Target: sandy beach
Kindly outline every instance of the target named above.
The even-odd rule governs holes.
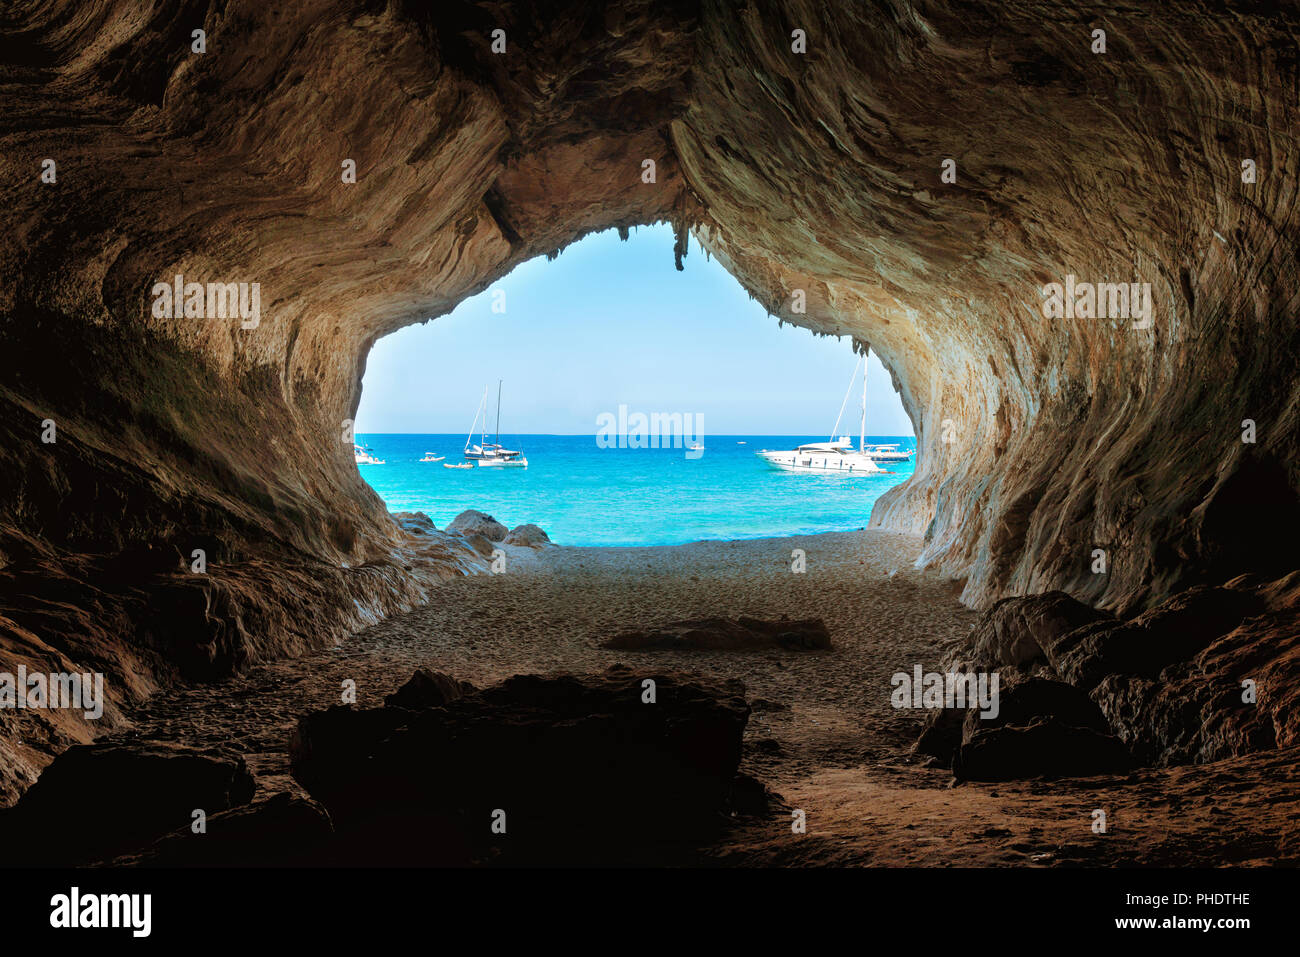
[[[948,769],[929,767],[911,751],[925,713],[890,706],[891,676],[898,671],[938,668],[943,644],[967,633],[978,616],[957,601],[961,584],[913,567],[921,542],[911,537],[871,530],[813,536],[638,548],[508,547],[505,571],[450,580],[427,605],[364,630],[327,652],[257,667],[233,681],[161,694],[135,715],[126,737],[230,748],[244,755],[264,791],[298,790],[288,773],[287,738],[300,714],[339,703],[343,682],[355,680],[359,707],[375,707],[422,666],[485,686],[513,674],[562,670],[594,673],[615,664],[689,671],[743,682],[752,707],[742,768],[784,799],[770,822],[736,828],[707,855],[729,864],[1018,865],[1249,861],[1300,854],[1292,822],[1300,816],[1296,755],[1285,750],[1203,767],[1144,771],[1114,777],[952,787]],[[832,651],[615,651],[598,644],[621,631],[716,615],[824,619],[832,637]],[[807,814],[807,834],[794,835],[789,824],[792,807]],[[1107,809],[1108,833],[1092,832],[1092,810]],[[805,554],[806,572],[791,571],[794,551]]]

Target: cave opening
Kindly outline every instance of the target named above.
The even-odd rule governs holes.
[[[20,0],[0,20],[0,181],[14,228],[0,231],[0,674],[103,674],[103,707],[0,714],[0,804],[24,803],[0,831],[64,844],[65,860],[304,860],[370,845],[420,863],[459,846],[474,863],[492,860],[498,835],[545,831],[563,845],[580,805],[645,812],[589,820],[598,852],[660,837],[619,830],[681,804],[709,820],[754,811],[745,844],[694,848],[714,863],[897,863],[1078,864],[1295,862],[1300,735],[1300,412],[1294,11],[1257,4],[1173,5],[1158,17],[1102,4],[666,2],[453,3],[173,4]],[[845,524],[687,530],[671,549],[658,519],[639,540],[607,520],[614,507],[687,514],[691,488],[657,509],[601,471],[617,458],[703,474],[769,425],[731,426],[692,394],[632,393],[629,374],[571,413],[589,430],[603,413],[704,414],[703,450],[586,447],[597,461],[575,472],[613,500],[576,500],[589,525],[634,548],[584,547],[546,488],[526,502],[507,499],[558,460],[528,428],[539,398],[638,360],[632,348],[612,363],[610,322],[567,337],[577,365],[517,340],[425,362],[409,390],[437,398],[450,420],[404,426],[455,462],[474,403],[504,380],[503,429],[535,463],[526,474],[436,471],[469,489],[440,506],[381,487],[386,465],[355,465],[356,435],[390,461],[366,368],[431,316],[451,333],[459,304],[492,332],[494,289],[597,230],[639,230],[671,222],[655,266],[705,249],[760,305],[741,339],[774,342],[783,322],[871,346],[916,433],[916,470]],[[844,385],[839,371],[753,375],[766,415],[797,411],[799,439],[823,437]],[[643,333],[665,367],[699,385],[737,352],[714,317],[681,335]],[[654,773],[662,714],[705,730],[714,789],[688,774]],[[1003,697],[985,713],[890,688],[949,688],[959,671]],[[186,837],[192,808],[223,814],[229,842]],[[554,845],[515,860],[562,860]],[[786,386],[810,407],[770,401]]]
[[[695,241],[684,271],[674,269],[675,234],[667,223],[622,233],[610,230],[585,237],[555,257],[530,260],[429,324],[408,326],[376,342],[368,355],[355,428],[357,467],[391,512],[424,512],[440,527],[471,507],[512,525],[527,522],[543,526],[554,541],[572,545],[670,545],[706,539],[740,539],[864,528],[878,496],[912,476],[917,452],[913,426],[889,372],[873,351],[865,362],[859,342],[777,322]],[[473,458],[473,448],[497,442],[518,453],[519,468],[487,468]],[[791,457],[789,470],[775,451],[835,441],[838,451]],[[858,456],[864,441],[875,458]]]

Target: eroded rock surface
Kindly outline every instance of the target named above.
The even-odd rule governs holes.
[[[1271,583],[1243,576],[1220,587],[1196,586],[1127,621],[1100,614],[1061,592],[1007,599],[988,611],[969,637],[950,646],[943,667],[956,672],[999,673],[1002,705],[996,720],[981,718],[976,708],[949,708],[933,713],[916,747],[969,778],[991,780],[1048,773],[1087,775],[1117,768],[1112,744],[1097,736],[1114,736],[1136,763],[1162,765],[1220,760],[1300,744],[1300,712],[1296,711],[1300,668],[1300,572]],[[997,770],[971,771],[970,750],[979,750],[976,765]],[[1052,760],[1034,761],[1033,755],[1050,755]]]

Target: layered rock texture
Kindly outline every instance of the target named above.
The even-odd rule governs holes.
[[[1126,621],[1098,611],[1059,591],[997,602],[967,638],[950,647],[943,665],[948,674],[999,675],[1001,688],[997,714],[983,714],[970,700],[932,715],[916,749],[950,765],[958,778],[985,780],[1052,775],[1090,775],[1138,764],[1159,766],[1215,761],[1277,748],[1296,749],[1300,741],[1300,571],[1272,583],[1246,575],[1219,586],[1195,586]]]
[[[115,703],[134,700],[175,675],[205,677],[332,640],[374,617],[428,596],[428,584],[477,557],[393,521],[358,475],[348,449],[368,347],[398,327],[440,315],[532,256],[555,253],[589,231],[671,220],[684,256],[689,231],[779,318],[871,345],[888,365],[918,430],[917,474],[877,504],[872,524],[927,535],[925,561],[965,579],[968,604],[1053,589],[1129,617],[1183,589],[1253,571],[1275,579],[1296,562],[1300,390],[1297,385],[1297,12],[1252,3],[1148,9],[1084,3],[714,0],[500,3],[15,0],[0,14],[0,448],[0,666],[108,670]],[[1151,318],[1044,318],[1042,288],[1072,276],[1082,283],[1150,283]],[[157,309],[156,283],[259,283],[260,309],[250,318]],[[89,734],[71,720],[7,730],[11,793],[57,744]]]

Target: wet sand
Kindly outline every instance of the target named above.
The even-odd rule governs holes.
[[[910,752],[924,713],[890,707],[891,677],[897,671],[938,670],[943,645],[966,634],[978,616],[957,602],[961,584],[915,568],[920,539],[873,530],[811,536],[642,548],[508,548],[505,572],[447,581],[428,605],[364,630],[330,651],[261,666],[231,682],[167,692],[136,713],[128,736],[229,748],[244,754],[265,792],[298,789],[288,774],[287,739],[300,713],[339,703],[344,680],[355,680],[358,706],[376,706],[422,666],[483,685],[517,673],[559,670],[597,672],[615,663],[690,671],[744,682],[755,711],[748,725],[742,770],[760,779],[789,805],[763,823],[738,828],[708,855],[731,864],[1026,865],[1133,863],[1218,864],[1300,859],[1300,776],[1296,753],[1283,751],[1204,767],[1141,772],[1117,777],[952,787],[948,770],[927,767]],[[621,631],[710,615],[824,619],[832,635],[833,651],[674,652],[607,650],[597,643]],[[806,812],[807,834],[792,834],[789,807]],[[1107,811],[1107,833],[1094,834],[1092,811]],[[806,555],[806,572],[791,571],[796,548]]]

